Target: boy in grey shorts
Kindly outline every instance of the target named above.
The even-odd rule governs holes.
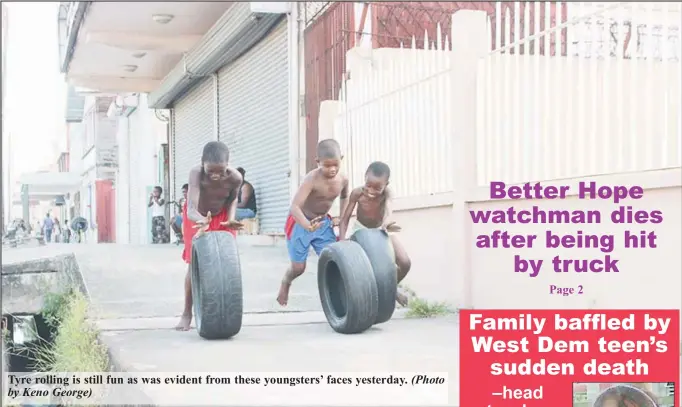
[[[353,232],[365,228],[380,228],[390,232],[400,232],[400,227],[390,220],[392,195],[388,186],[390,175],[390,168],[384,162],[374,162],[369,165],[365,175],[365,186],[354,188],[349,197],[349,201],[339,223],[339,239],[345,239],[351,217],[356,206],[357,210]],[[398,273],[397,280],[399,284],[405,278],[411,267],[411,261],[404,248],[394,234],[390,234],[390,239],[393,247]],[[400,305],[406,306],[408,301],[406,295],[398,293],[397,300]]]

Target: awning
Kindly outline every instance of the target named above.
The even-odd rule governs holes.
[[[224,66],[234,61],[264,38],[277,24],[281,19],[285,18],[285,14],[256,13],[252,12],[249,2],[235,2],[211,28],[195,47],[188,53],[183,58],[163,80],[157,89],[150,93],[148,97],[149,108],[162,109],[170,108],[174,101],[186,93],[204,77],[214,73]]]
[[[36,172],[21,175],[19,182],[28,187],[29,198],[50,200],[60,196],[77,192],[82,182],[79,174],[72,172]]]

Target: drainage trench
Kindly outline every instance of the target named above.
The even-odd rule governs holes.
[[[44,355],[46,349],[53,345],[56,333],[56,329],[49,324],[46,317],[41,314],[5,314],[3,317],[3,334],[5,367],[6,371],[28,373],[40,371],[40,365],[41,355]]]

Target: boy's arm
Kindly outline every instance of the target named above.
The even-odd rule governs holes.
[[[295,221],[305,229],[310,231],[312,228],[311,222],[307,219],[302,210],[302,206],[304,205],[306,200],[314,188],[314,174],[309,174],[304,178],[303,182],[297,191],[292,201],[290,212]]]
[[[349,181],[347,177],[344,177],[343,186],[340,195],[340,202],[339,213],[342,217],[345,213],[345,211],[348,204],[349,190]]]
[[[342,214],[339,226],[339,237],[341,240],[345,240],[350,220],[358,200],[362,192],[361,188],[357,188],[352,191],[348,200],[347,206]]]
[[[393,194],[390,189],[387,188],[385,192],[384,207],[382,225],[383,229],[391,223],[392,209],[392,204]]]
[[[198,212],[198,206],[200,194],[200,180],[201,174],[199,168],[195,167],[190,172],[188,187],[187,202],[187,215],[188,219],[195,223],[204,221],[205,217]]]

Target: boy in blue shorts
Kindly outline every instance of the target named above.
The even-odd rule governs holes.
[[[293,199],[285,228],[289,256],[291,264],[282,281],[277,298],[278,303],[283,306],[287,306],[290,287],[293,280],[300,276],[305,270],[309,250],[311,246],[318,255],[328,245],[338,240],[333,228],[338,225],[338,218],[334,219],[328,214],[336,198],[340,197],[340,212],[343,213],[347,203],[349,182],[346,176],[340,173],[340,166],[343,158],[337,141],[329,139],[318,143],[316,161],[319,167],[307,174]]]

